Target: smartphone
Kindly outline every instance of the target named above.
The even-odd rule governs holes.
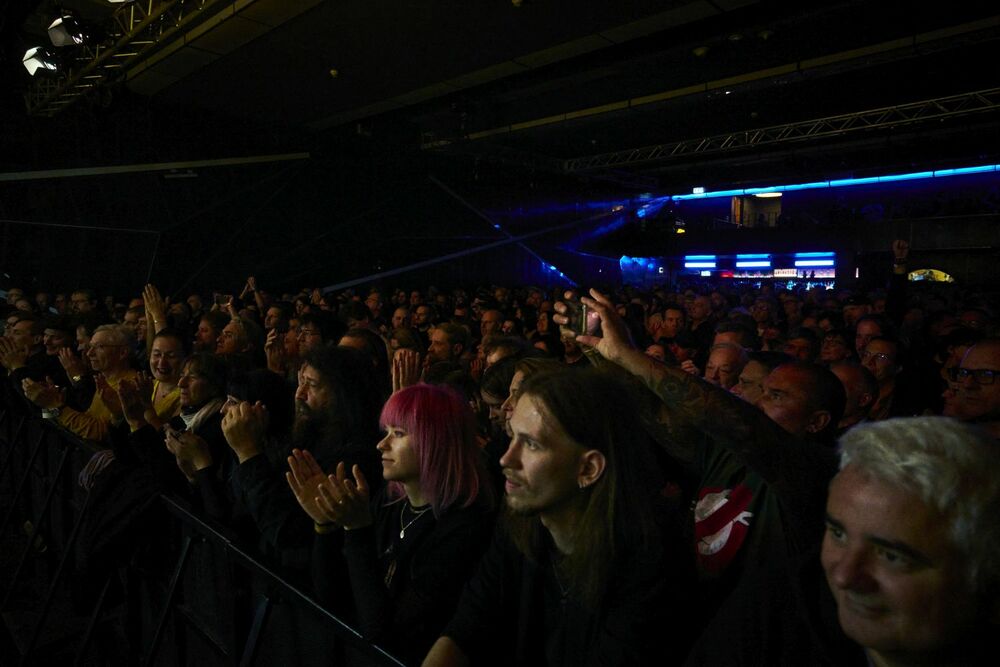
[[[586,305],[577,301],[565,303],[566,307],[564,314],[567,319],[567,323],[560,326],[560,332],[563,337],[574,337],[578,335],[584,335],[588,333],[588,322],[589,310]]]
[[[175,436],[186,431],[187,429],[187,425],[183,419],[183,418],[178,415],[170,419],[167,425],[167,429],[171,431]]]

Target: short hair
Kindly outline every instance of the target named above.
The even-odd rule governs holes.
[[[390,340],[396,340],[398,344],[396,349],[409,349],[419,352],[423,352],[422,347],[412,329],[405,327],[401,327],[393,330],[390,336]]]
[[[476,423],[470,407],[458,393],[450,388],[438,385],[418,384],[403,389],[393,394],[385,404],[379,420],[382,427],[398,426],[407,432],[418,464],[421,490],[436,516],[453,505],[467,507],[481,497],[492,503],[492,488],[487,479],[476,437]],[[388,495],[393,498],[403,497],[404,491],[401,483],[393,481],[388,483]]]
[[[132,331],[120,324],[103,324],[94,329],[92,335],[102,332],[108,333],[113,343],[113,344],[126,347],[130,349],[134,347],[136,340]]]
[[[44,329],[50,329],[55,331],[59,331],[71,336],[75,333],[76,326],[66,317],[61,315],[52,315],[44,318],[43,317]]]
[[[372,315],[371,311],[366,304],[359,301],[352,301],[345,302],[340,308],[339,313],[340,319],[346,324],[350,325],[351,320],[358,322],[372,319]]]
[[[865,474],[913,493],[946,520],[952,543],[968,560],[965,568],[970,586],[976,591],[996,594],[1000,579],[1000,523],[996,520],[1000,511],[1000,449],[990,435],[976,427],[946,417],[926,416],[891,419],[863,424],[851,429],[841,437],[841,470],[851,464]]]
[[[778,368],[793,367],[802,375],[802,386],[809,401],[809,407],[814,410],[824,410],[830,412],[830,421],[825,428],[815,434],[815,439],[821,442],[833,442],[837,429],[837,425],[842,417],[846,406],[846,392],[838,377],[826,368],[812,363],[796,361],[782,365]]]
[[[346,325],[331,313],[326,311],[318,310],[314,310],[302,314],[299,318],[299,326],[314,325],[319,331],[322,337],[323,342],[334,344],[343,336],[347,329]]]
[[[791,357],[783,352],[775,351],[753,351],[748,353],[747,359],[747,363],[751,362],[755,362],[765,367],[769,372],[772,371],[780,365],[794,361]]]
[[[459,344],[462,348],[463,352],[468,350],[471,340],[471,335],[468,329],[461,325],[449,322],[434,325],[434,329],[440,330],[444,332],[447,338],[449,346]]]
[[[882,336],[889,337],[893,337],[897,334],[895,327],[889,318],[881,314],[875,313],[869,313],[859,318],[855,324],[855,331],[857,326],[863,322],[874,322],[879,328]]]
[[[211,393],[210,398],[221,397],[225,392],[229,374],[229,367],[226,361],[220,356],[207,352],[198,352],[187,358],[182,366],[182,370],[193,367],[197,373],[209,386]]]
[[[758,349],[760,346],[760,340],[755,327],[751,327],[746,323],[737,319],[726,319],[719,322],[714,331],[715,334],[724,333],[738,333],[743,347],[749,349]]]
[[[228,314],[222,311],[209,311],[202,314],[200,321],[206,322],[214,331],[219,332],[228,324],[231,318]]]
[[[251,347],[254,351],[262,350],[265,338],[262,328],[255,322],[251,319],[244,317],[238,316],[231,318],[230,322],[236,324],[242,338],[242,342],[243,346]]]
[[[506,397],[509,392],[510,383],[516,371],[516,366],[519,360],[515,357],[505,357],[485,370],[482,376],[480,384],[480,394],[488,394],[501,399]]]

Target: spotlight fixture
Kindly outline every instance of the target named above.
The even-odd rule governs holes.
[[[50,25],[47,30],[50,40],[55,47],[63,47],[83,44],[85,37],[84,32],[79,22],[71,15],[67,13],[63,13],[60,17],[56,18]]]
[[[33,47],[27,50],[22,60],[23,64],[31,76],[35,76],[39,70],[46,71],[56,71],[58,68],[58,64],[53,53],[42,47]]]

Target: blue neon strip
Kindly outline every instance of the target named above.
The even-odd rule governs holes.
[[[831,267],[835,265],[835,260],[797,260],[795,263],[795,267]]]
[[[685,268],[712,269],[716,268],[716,262],[685,262]]]
[[[893,174],[874,177],[841,179],[826,181],[742,189],[714,191],[697,194],[674,195],[669,198],[675,201],[720,197],[727,197],[757,194],[771,192],[785,192],[836,187],[846,187],[860,185],[953,176],[1000,171],[1000,165],[982,165],[978,166],[933,171],[913,172],[902,174]]]
[[[771,267],[771,261],[736,261],[736,268],[767,268]]]
[[[797,258],[830,258],[835,257],[835,252],[800,252],[793,255]]]
[[[745,260],[766,259],[770,259],[770,254],[737,254],[736,256],[737,260]]]
[[[829,187],[838,187],[859,185],[875,183],[879,183],[879,177],[867,177],[869,178],[853,179],[841,179],[829,181]]]
[[[685,255],[685,261],[689,261],[710,260],[714,262],[717,258],[716,255]]]
[[[924,179],[934,177],[934,172],[927,171],[925,172],[917,172],[906,174],[892,175],[879,177],[879,182],[887,182],[907,180]]]

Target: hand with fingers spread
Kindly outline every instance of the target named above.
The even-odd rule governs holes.
[[[0,337],[0,362],[8,371],[12,371],[26,366],[29,350],[19,345],[9,338]]]
[[[420,356],[418,352],[408,349],[402,349],[397,351],[393,358],[392,367],[392,390],[395,392],[407,387],[417,384],[420,380],[421,368]]]
[[[153,332],[157,333],[167,327],[168,323],[167,318],[167,311],[166,304],[159,290],[153,284],[147,284],[143,291],[143,295],[144,305],[148,314],[148,320],[151,320],[153,324]]]
[[[313,456],[306,450],[293,449],[288,461],[290,471],[286,474],[286,478],[293,493],[302,508],[316,524],[322,525],[334,523],[335,517],[327,513],[325,507],[320,504],[320,487],[328,483],[327,476]]]
[[[133,429],[137,429],[146,423],[145,417],[146,409],[146,404],[143,400],[142,394],[137,387],[135,382],[125,379],[120,382],[117,388],[117,393],[123,412],[125,418]]]
[[[124,417],[124,413],[121,401],[115,388],[111,386],[103,374],[96,374],[95,380],[98,393],[105,406],[112,415],[114,419],[118,420]]]
[[[265,406],[259,401],[254,404],[244,401],[230,407],[222,421],[222,430],[228,444],[237,456],[240,464],[260,454],[263,444],[268,418]]]
[[[580,301],[599,317],[603,336],[585,335],[576,335],[576,340],[583,345],[592,347],[606,359],[610,361],[617,362],[625,355],[635,350],[629,331],[624,321],[618,313],[610,299],[595,289],[590,289],[590,297],[581,297]],[[566,314],[568,310],[566,303],[557,302],[553,305],[557,313],[553,318],[556,323],[566,325],[569,319]],[[570,297],[572,293],[566,292]]]
[[[25,378],[22,382],[22,388],[26,397],[37,406],[43,409],[53,409],[62,407],[65,403],[65,389],[62,389],[54,384],[51,378],[46,378],[46,382],[37,382],[29,378]]]
[[[317,500],[325,515],[331,517],[335,523],[348,530],[366,527],[373,523],[369,502],[369,489],[365,478],[357,464],[352,467],[353,480],[348,479],[345,462],[339,462],[335,473],[327,476],[327,482],[319,487],[320,494]]]
[[[82,377],[87,373],[87,368],[83,361],[67,346],[58,350],[58,358],[60,363],[66,372],[67,376],[71,378]]]

